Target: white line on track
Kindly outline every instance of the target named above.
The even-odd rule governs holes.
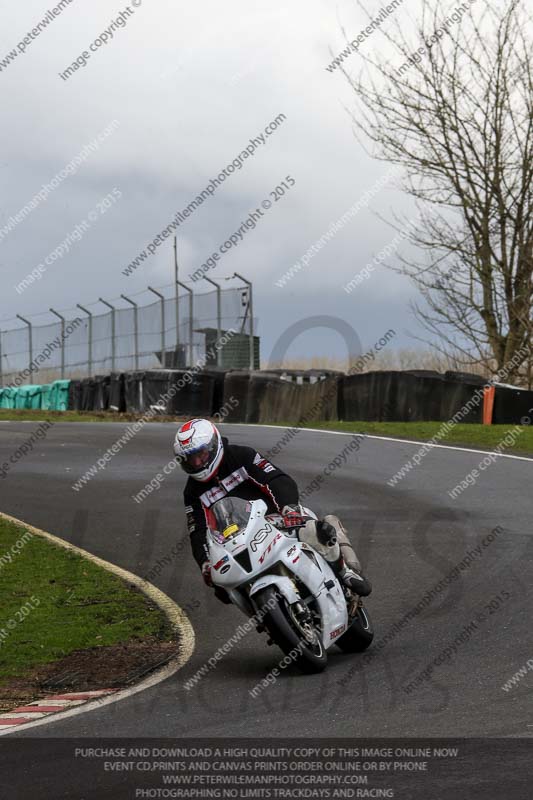
[[[533,457],[519,456],[511,454],[499,453],[488,450],[481,450],[458,446],[437,444],[421,441],[396,438],[363,433],[354,430],[350,432],[325,430],[324,429],[300,428],[293,426],[291,429],[303,432],[309,432],[325,434],[331,434],[343,436],[350,436],[359,435],[371,439],[398,443],[415,445],[419,447],[424,446],[440,449],[444,449],[485,455],[490,454],[500,457],[523,461],[533,462]],[[228,427],[254,427],[270,429],[289,430],[288,426],[236,423],[222,423]]]

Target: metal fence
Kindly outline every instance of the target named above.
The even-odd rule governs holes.
[[[226,330],[253,334],[251,296],[251,287],[237,287],[213,289],[203,293],[195,292],[182,285],[186,291],[177,299],[173,285],[148,289],[138,294],[110,300],[101,297],[98,302],[65,311],[53,310],[30,319],[17,315],[17,326],[8,328],[9,322],[0,323],[0,386],[19,385],[49,382],[58,378],[79,378],[116,371],[140,369],[191,367],[205,356],[206,338],[205,329]],[[46,315],[49,321],[39,322]]]

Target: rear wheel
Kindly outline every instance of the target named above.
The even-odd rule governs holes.
[[[372,623],[367,610],[360,604],[357,609],[356,615],[346,632],[338,639],[336,643],[341,650],[348,653],[363,652],[369,647],[374,637],[374,631]]]
[[[323,645],[320,633],[313,624],[311,616],[302,614],[302,603],[290,605],[274,586],[269,586],[256,594],[255,599],[258,608],[262,613],[262,623],[269,633],[272,639],[299,669],[306,673],[315,673],[323,671],[327,665],[327,653]]]

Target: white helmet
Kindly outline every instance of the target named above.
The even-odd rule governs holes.
[[[174,443],[174,453],[183,470],[194,479],[203,482],[207,481],[214,476],[223,457],[224,451],[221,435],[216,427],[209,421],[205,419],[192,419],[181,426],[176,435]]]

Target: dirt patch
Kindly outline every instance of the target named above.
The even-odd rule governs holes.
[[[138,683],[156,669],[164,665],[178,653],[178,641],[161,641],[154,637],[140,641],[133,641],[114,645],[75,651],[59,661],[37,667],[26,673],[23,677],[11,679],[0,687],[0,713],[53,694],[108,688],[121,688]]]

